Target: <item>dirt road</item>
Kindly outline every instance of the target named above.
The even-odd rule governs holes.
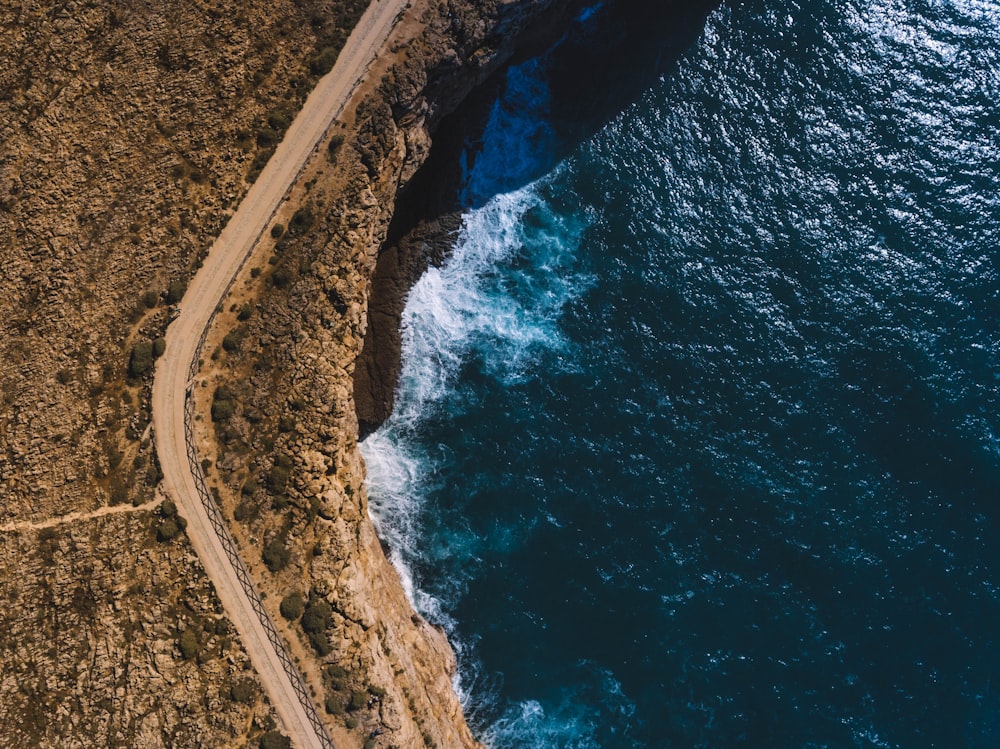
[[[197,460],[188,461],[185,437],[185,405],[192,361],[199,355],[200,340],[233,280],[329,126],[338,117],[368,65],[382,47],[393,26],[406,7],[406,0],[373,0],[350,37],[332,70],[318,83],[262,173],[216,241],[181,303],[181,313],[168,327],[166,353],[158,360],[153,383],[152,410],[156,449],[163,473],[163,492],[174,500],[187,522],[188,535],[262,681],[269,698],[295,747],[317,749],[331,746],[329,739],[313,727],[275,648],[268,639],[265,624],[255,611],[251,598],[240,583],[236,569],[199,496],[194,471],[200,471]]]

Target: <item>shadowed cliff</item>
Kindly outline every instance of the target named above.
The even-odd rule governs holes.
[[[435,133],[431,156],[401,195],[374,275],[365,343],[354,372],[354,393],[361,439],[376,429],[391,414],[401,363],[399,327],[406,294],[428,265],[443,261],[460,221],[459,211],[480,206],[499,192],[513,191],[547,173],[575,147],[601,129],[662,76],[668,74],[702,31],[708,13],[719,4],[715,1],[677,2],[639,2],[625,0],[595,4],[577,13],[568,24],[563,18],[528,41],[511,65],[539,57],[544,66],[548,91],[548,121],[556,139],[533,159],[509,163],[509,170],[486,191],[463,196],[463,176],[469,165],[461,157],[474,158],[490,110],[505,84],[506,69],[500,71],[470,96],[458,110],[444,119]]]

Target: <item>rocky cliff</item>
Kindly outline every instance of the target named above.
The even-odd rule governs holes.
[[[0,594],[7,603],[0,621],[0,744],[23,746],[242,746],[272,737],[273,717],[214,593],[184,537],[183,522],[157,494],[158,468],[148,438],[148,375],[169,310],[312,84],[329,65],[363,3],[351,0],[161,3],[27,2],[0,9],[0,57],[0,216],[4,294],[0,300]],[[368,520],[352,393],[353,367],[364,338],[371,274],[399,192],[426,159],[435,123],[565,2],[558,0],[418,0],[344,126],[335,130],[282,219],[288,229],[252,264],[213,334],[216,354],[204,363],[216,386],[200,392],[207,471],[252,566],[342,746],[457,746],[473,744],[450,681],[454,658],[442,635],[413,612]]]
[[[453,690],[454,657],[443,635],[414,612],[368,518],[363,464],[357,448],[358,423],[354,400],[353,372],[365,338],[372,277],[400,193],[428,157],[434,128],[471,90],[510,57],[529,28],[534,38],[571,4],[551,2],[448,2],[418,1],[392,41],[392,54],[380,60],[342,127],[335,129],[321,149],[323,157],[309,168],[259,254],[250,261],[209,338],[199,403],[209,477],[263,588],[273,593],[272,606],[333,724],[369,740],[371,746],[475,746]]]

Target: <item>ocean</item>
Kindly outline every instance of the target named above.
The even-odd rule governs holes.
[[[718,6],[691,28],[654,27],[667,42],[661,55],[593,55],[600,74],[571,86],[581,53],[614,22],[614,10],[598,4],[580,16],[561,47],[506,71],[480,133],[468,139],[461,199],[466,208],[451,257],[422,276],[407,299],[402,369],[393,416],[363,442],[374,519],[417,609],[446,629],[459,657],[457,687],[477,736],[492,748],[689,747],[1000,747],[1000,536],[1000,113],[1000,3],[985,1],[752,0]]]

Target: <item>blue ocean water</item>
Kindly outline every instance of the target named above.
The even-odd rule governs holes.
[[[393,417],[364,442],[373,515],[418,608],[447,629],[460,657],[458,687],[477,733],[490,747],[994,747],[1000,745],[1000,536],[1000,135],[1000,4],[984,1],[760,0],[720,7],[677,65],[536,181],[527,180],[559,150],[546,57],[511,69],[468,169],[464,225],[451,258],[415,285],[404,313],[404,366]],[[601,24],[599,9],[581,22]]]

